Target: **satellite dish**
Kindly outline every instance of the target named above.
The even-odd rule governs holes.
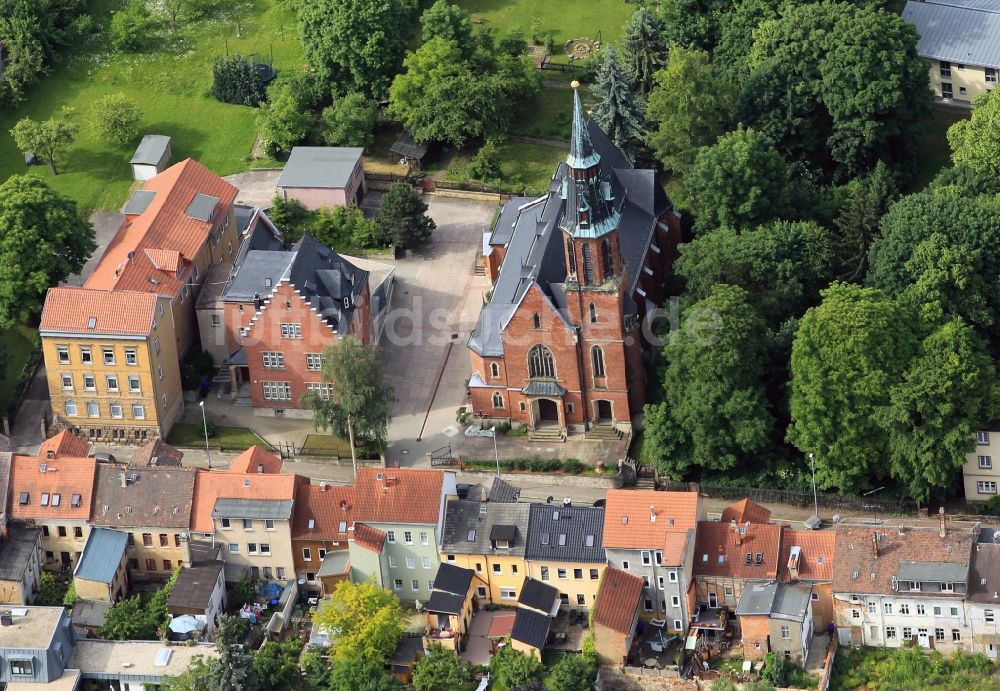
[[[1000,530],[998,530],[993,533],[993,543],[996,544],[1000,544]]]

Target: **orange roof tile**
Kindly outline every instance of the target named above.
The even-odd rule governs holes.
[[[376,553],[381,553],[385,542],[386,536],[385,532],[363,523],[356,523],[354,527],[352,540],[358,545]]]
[[[176,273],[181,265],[181,256],[177,251],[160,249],[145,249],[144,253],[158,270],[172,272]]]
[[[643,593],[644,583],[642,578],[611,566],[605,569],[597,596],[593,614],[594,625],[602,625],[624,635],[629,635]]]
[[[426,469],[372,468],[359,468],[355,490],[356,521],[392,523],[436,524],[439,517],[443,478],[443,471]]]
[[[499,613],[494,613],[487,634],[487,638],[505,638],[511,634],[516,616],[516,613]]]
[[[86,521],[90,517],[97,462],[94,458],[63,455],[50,459],[43,455],[39,457],[14,455],[11,460],[9,487],[10,499],[10,517],[14,519],[76,519]],[[25,504],[21,502],[22,493],[27,493]]]
[[[672,532],[683,533],[695,527],[702,511],[700,495],[695,492],[667,492],[647,490],[608,490],[606,500],[603,542],[605,548],[646,549],[656,549],[664,543],[665,535]]]
[[[777,579],[783,526],[778,524],[752,524],[748,527],[740,526],[740,530],[745,530],[745,534],[740,534],[728,523],[703,521],[698,524],[693,567],[695,576],[723,576],[748,579]],[[757,553],[762,555],[761,564],[756,563]],[[746,554],[751,555],[751,564],[746,563]]]
[[[91,445],[90,443],[68,430],[62,430],[54,436],[44,441],[41,445],[37,456],[40,458],[46,458],[50,452],[55,456],[66,456],[85,457],[89,456]]]
[[[723,510],[721,517],[721,522],[728,523],[735,519],[739,525],[749,521],[752,523],[769,523],[771,516],[771,511],[747,498],[744,498]]]
[[[180,259],[192,261],[206,241],[217,216],[210,221],[201,221],[187,215],[188,206],[198,193],[220,199],[214,211],[229,210],[239,190],[190,157],[145,182],[143,189],[155,193],[144,213],[127,217],[112,240],[86,284],[90,288],[156,292],[162,294],[174,294],[180,287],[183,278],[176,275],[178,268],[163,270],[157,267],[169,267],[174,263],[156,252],[176,252]],[[154,250],[154,260],[142,250]],[[160,283],[150,283],[149,278],[155,278]]]
[[[222,498],[280,500],[295,500],[297,486],[308,484],[308,478],[292,474],[264,475],[199,470],[195,482],[191,518],[191,531],[196,532],[208,533],[214,530],[212,515],[217,499]]]
[[[354,488],[350,486],[334,486],[308,485],[300,488],[293,510],[292,539],[326,540],[346,542],[350,538],[349,528],[354,524]]]
[[[39,328],[43,335],[47,332],[67,332],[77,334],[110,335],[146,335],[151,331],[156,305],[156,296],[142,292],[94,290],[86,288],[59,287],[48,290]]]
[[[781,557],[779,561],[779,576],[782,581],[789,580],[788,561],[792,546],[801,546],[798,568],[799,580],[820,581],[832,581],[836,538],[836,532],[831,530],[793,530],[786,527],[783,532]]]
[[[256,445],[254,445],[233,459],[228,469],[230,473],[271,474],[281,473],[282,460],[277,456]]]
[[[695,529],[691,528],[683,532],[670,532],[665,535],[663,549],[662,563],[667,566],[678,566],[684,564],[685,556],[689,545],[692,546],[695,538]]]

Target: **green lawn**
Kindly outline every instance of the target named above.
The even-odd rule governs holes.
[[[547,190],[551,177],[560,161],[565,159],[567,151],[565,146],[553,146],[513,141],[506,141],[500,148],[502,180],[505,189],[518,194],[523,192],[530,196],[544,194]],[[467,166],[475,152],[459,152],[454,158],[445,176],[446,180],[456,182],[469,182]]]
[[[215,434],[209,437],[209,443],[212,448],[223,448],[229,451],[244,450],[256,445],[268,449],[272,448],[266,442],[248,428],[240,427],[216,426]],[[204,436],[200,424],[178,422],[174,425],[167,438],[167,443],[179,447],[186,447],[203,448],[205,443]]]
[[[300,453],[304,455],[331,456],[335,455],[340,457],[347,458],[351,457],[351,451],[349,442],[335,435],[327,434],[307,434],[302,447]]]
[[[5,355],[6,360],[3,364],[3,375],[0,379],[0,414],[4,413],[13,401],[23,368],[30,354],[37,332],[32,328],[25,326],[18,326],[8,329],[0,329],[0,351]]]
[[[947,130],[954,122],[970,117],[971,111],[956,108],[934,107],[930,117],[925,121],[923,135],[918,144],[916,156],[916,172],[913,183],[912,191],[921,190],[927,186],[942,169],[950,165],[950,157],[951,151],[947,141]]]
[[[572,92],[567,82],[566,88],[543,87],[536,101],[521,118],[514,122],[511,131],[515,134],[561,139],[569,141],[573,109]],[[591,109],[593,100],[588,90],[581,90],[581,98],[585,109]]]
[[[236,38],[234,24],[216,19],[183,23],[176,38],[166,28],[157,48],[140,55],[107,52],[108,42],[101,36],[89,48],[80,50],[31,89],[26,102],[17,109],[0,114],[0,180],[24,171],[23,160],[8,131],[22,117],[41,119],[66,114],[82,126],[75,145],[57,160],[62,173],[53,179],[45,167],[32,167],[32,172],[50,181],[55,188],[77,200],[83,208],[118,208],[126,197],[131,181],[129,162],[135,145],[117,148],[100,142],[88,125],[90,104],[109,93],[123,92],[135,98],[143,110],[142,132],[171,135],[174,162],[192,156],[221,176],[246,169],[255,136],[255,109],[220,103],[210,96],[212,58],[227,52],[254,53],[264,62],[272,52],[276,69],[299,69],[304,60],[293,13],[271,0],[255,0],[242,25],[242,38]],[[124,4],[119,0],[92,0],[91,7],[96,23],[107,27],[111,12]]]

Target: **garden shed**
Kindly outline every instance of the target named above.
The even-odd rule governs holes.
[[[167,168],[171,158],[171,137],[163,135],[145,135],[130,161],[134,180],[141,181],[150,179]]]

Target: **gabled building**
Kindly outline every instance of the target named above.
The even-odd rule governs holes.
[[[608,562],[603,544],[605,511],[603,507],[556,506],[545,504],[532,504],[530,509],[527,542],[525,556],[529,576],[559,589],[562,607],[588,609],[594,606],[601,576]]]
[[[542,651],[547,643],[553,620],[558,614],[562,603],[560,590],[533,578],[527,578],[524,583],[511,629],[511,645],[517,650],[529,656],[535,656],[540,660]]]
[[[225,611],[226,603],[226,592],[223,562],[219,561],[204,561],[183,569],[180,573],[167,602],[167,611],[171,618],[179,616],[189,615],[194,617],[205,624],[205,640],[212,640],[216,622],[218,615]]]
[[[89,456],[90,444],[65,430],[42,443],[37,456],[12,455],[10,463],[9,498],[9,519],[40,528],[42,532],[41,543],[46,564],[60,564],[67,569],[77,563],[85,546],[90,530],[90,519],[97,461]]]
[[[476,577],[476,595],[482,603],[511,604],[517,602],[522,584],[527,574],[525,553],[530,505],[522,503],[482,501],[482,493],[479,499],[456,500],[447,503],[444,532],[441,548],[441,558],[443,562],[474,570]]]
[[[323,591],[324,587],[319,575],[329,554],[348,551],[349,527],[354,523],[354,488],[349,486],[332,486],[324,483],[317,485],[305,485],[299,488],[293,510],[292,543],[296,578],[305,579],[307,588],[313,591]],[[343,574],[349,568],[349,554],[341,566]]]
[[[196,472],[194,468],[149,466],[145,467],[100,462],[96,469],[96,474],[91,525],[117,529],[127,533],[127,564],[131,577],[141,579],[167,579],[175,568],[191,564],[190,534],[192,506]]]
[[[307,209],[345,207],[360,204],[366,191],[363,160],[364,149],[355,147],[322,147],[294,146],[276,184],[281,199],[298,201]]]
[[[147,467],[153,468],[182,467],[183,452],[167,444],[160,438],[156,438],[137,448],[132,454],[129,460],[129,466],[140,468]]]
[[[43,551],[41,545],[41,528],[29,528],[18,522],[7,526],[0,537],[0,603],[7,604],[26,605],[32,603],[38,590],[40,581],[40,571],[43,558]]]
[[[478,610],[480,605],[475,594],[474,573],[471,569],[462,568],[444,562],[439,567],[434,579],[434,584],[430,598],[424,606],[426,614],[426,628],[424,638],[424,647],[428,648],[433,644],[439,644],[457,653],[464,648],[468,640],[471,619]]]
[[[836,533],[830,530],[794,530],[785,526],[782,532],[782,550],[779,562],[779,578],[781,582],[803,583],[811,586],[812,618],[816,633],[826,631],[828,625],[834,621],[832,588]]]
[[[619,666],[626,662],[635,636],[646,588],[643,580],[640,576],[629,573],[610,565],[604,572],[593,614],[593,631],[595,651],[601,664]]]
[[[487,240],[487,254],[503,257],[490,300],[484,307],[469,340],[472,374],[469,385],[475,414],[536,428],[551,427],[557,435],[599,424],[627,429],[642,409],[644,385],[642,319],[664,300],[664,285],[681,232],[679,216],[656,179],[655,171],[636,168],[593,121],[586,121],[578,93],[574,92],[572,134],[568,155],[555,171],[547,195],[533,201],[511,200],[501,211],[493,239]]]
[[[835,622],[842,645],[899,647],[915,641],[918,646],[946,651],[972,649],[972,633],[965,604],[969,591],[969,576],[974,546],[978,536],[979,524],[947,520],[942,508],[937,527],[934,521],[894,521],[876,525],[840,524],[837,529],[833,584]]]
[[[1000,421],[984,426],[975,432],[975,448],[965,456],[966,460],[963,466],[963,477],[966,501],[970,503],[977,502],[986,502],[997,495],[998,482],[1000,482]]]
[[[793,584],[773,582],[756,582],[744,588],[736,611],[742,636],[743,656],[744,660],[760,660],[769,652],[773,652],[801,667],[805,666],[814,632],[811,596],[811,587],[805,584]]]
[[[722,608],[735,611],[745,587],[752,582],[777,580],[781,555],[783,526],[777,524],[729,523],[703,521],[698,524],[694,558],[695,600],[702,610],[710,611]]]
[[[692,585],[696,527],[705,517],[701,494],[694,492],[673,492],[622,490],[608,490],[606,497],[603,542],[608,564],[640,577],[644,583],[642,605],[643,618],[662,620],[669,631],[683,632],[690,616],[688,594]]]

